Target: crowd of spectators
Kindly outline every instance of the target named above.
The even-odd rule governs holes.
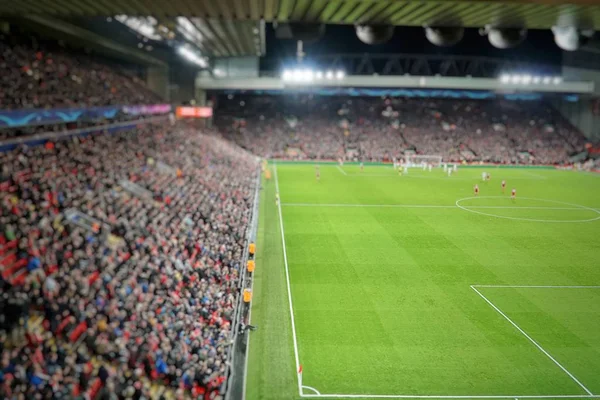
[[[379,161],[403,158],[407,152],[425,155],[441,155],[445,161],[488,162],[507,164],[567,164],[571,155],[584,149],[585,137],[542,101],[530,101],[435,99],[312,96],[301,94],[282,96],[221,96],[217,98],[216,123],[225,135],[251,151],[262,156],[288,158]]]
[[[226,377],[226,359],[231,344],[232,320],[238,295],[237,282],[242,269],[242,256],[256,182],[257,158],[211,132],[200,133],[177,125],[147,124],[134,130],[62,140],[35,147],[22,147],[0,155],[1,214],[0,219],[0,397],[10,399],[83,398],[152,398],[149,381],[165,384],[178,398],[193,395],[214,398]]]
[[[87,54],[70,50],[53,41],[44,41],[33,36],[21,35],[0,34],[0,109],[60,108],[92,106],[147,104],[160,103],[160,97],[147,88],[142,80],[132,73],[108,64],[106,60],[100,60]]]

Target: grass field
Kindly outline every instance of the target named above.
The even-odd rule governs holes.
[[[460,397],[552,398],[600,396],[600,176],[568,171],[488,168],[492,181],[481,183],[481,169],[463,168],[450,178],[438,170],[430,172],[412,170],[402,178],[389,167],[368,165],[362,173],[357,166],[322,165],[320,183],[315,180],[314,165],[282,164],[272,168],[274,178],[263,182],[260,205],[257,262],[251,320],[259,329],[251,334],[246,399],[295,399],[303,397],[343,398]],[[303,366],[302,387],[298,384],[297,363]],[[482,191],[473,199],[473,185],[478,182]],[[500,180],[507,179],[507,195],[501,192]],[[508,193],[516,187],[518,198],[512,202]],[[281,207],[275,204],[275,192],[280,191]]]

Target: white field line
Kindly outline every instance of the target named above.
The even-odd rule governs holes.
[[[587,175],[596,177],[600,177],[600,173],[595,172],[583,171],[575,171],[575,172]]]
[[[476,288],[532,288],[553,289],[600,289],[600,286],[588,285],[471,285],[471,287]]]
[[[337,204],[325,203],[322,204],[318,203],[283,203],[280,205],[292,207],[363,207],[396,208],[431,208],[454,209],[461,209],[455,205],[424,205],[402,204],[363,204],[341,203]],[[579,207],[550,207],[528,206],[467,206],[464,208],[475,209],[514,209],[537,210],[578,210],[585,211],[588,209]],[[592,209],[595,211],[599,209]]]
[[[442,395],[384,395],[336,394],[323,394],[319,395],[313,394],[304,394],[300,397],[307,398],[378,398],[389,398],[412,399],[517,399],[589,399],[600,398],[600,395],[526,395],[522,396],[498,395],[474,395],[470,396],[466,395],[462,396]]]
[[[307,388],[305,389],[310,390],[316,393],[317,396],[322,396],[320,392],[314,388],[309,386],[303,385],[302,388]]]
[[[291,206],[314,207],[370,207],[393,208],[454,208],[459,209],[454,205],[414,205],[392,204],[356,204],[348,203],[332,204],[326,203],[322,204],[316,203],[283,203],[282,206]]]
[[[289,303],[291,321],[293,341],[294,348],[295,362],[299,395],[303,394],[301,381],[298,375],[299,365],[300,367],[295,325],[291,290],[288,264],[285,240],[281,206],[281,200],[278,204],[278,210],[280,226],[282,244],[286,277],[287,290]],[[277,195],[279,195],[279,190],[277,170],[277,166],[275,163],[274,168],[275,182]]]
[[[337,168],[342,174],[347,175],[348,175],[339,165],[335,167],[337,167]]]
[[[590,396],[593,396],[593,393],[588,389],[574,376],[554,358],[523,330],[505,314],[488,299],[478,290],[474,286],[470,286],[473,290],[513,326],[541,351],[575,382]],[[515,397],[526,397],[524,396],[512,396]]]

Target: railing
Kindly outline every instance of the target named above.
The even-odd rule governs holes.
[[[81,135],[90,133],[117,130],[120,128],[125,128],[134,126],[138,124],[156,122],[166,120],[169,116],[158,116],[135,120],[132,120],[116,123],[104,125],[100,125],[89,127],[58,132],[44,132],[32,135],[12,138],[0,141],[0,151],[6,150],[22,144],[39,144],[49,140],[56,140],[68,137]]]
[[[247,366],[247,341],[245,342],[247,335],[239,335],[239,330],[240,322],[245,318],[249,311],[250,307],[245,307],[243,300],[243,289],[253,287],[253,279],[251,274],[247,270],[246,266],[248,259],[248,245],[256,240],[256,236],[258,224],[258,214],[259,198],[261,183],[261,170],[259,169],[257,174],[252,217],[246,235],[245,247],[242,259],[242,270],[238,284],[238,290],[237,305],[232,322],[232,332],[231,336],[232,342],[227,359],[228,370],[222,393],[225,392],[225,400],[238,400],[243,398],[245,374],[245,370]]]

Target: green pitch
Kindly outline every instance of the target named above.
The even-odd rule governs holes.
[[[600,175],[541,169],[461,168],[450,178],[439,169],[429,172],[412,169],[402,177],[390,167],[367,165],[362,173],[358,166],[320,165],[321,181],[316,181],[314,165],[279,164],[270,181],[263,180],[252,313],[252,321],[259,329],[251,333],[247,378],[246,399],[300,399],[296,360],[303,366],[301,397],[368,398],[414,396],[464,396],[468,397],[503,396],[510,399],[530,396],[551,398],[600,396]],[[481,182],[482,170],[491,173],[491,182]],[[278,186],[281,200],[280,210],[274,199]],[[474,199],[473,184],[479,184],[480,195]],[[510,189],[517,189],[517,200],[510,200]],[[501,179],[507,179],[506,193],[502,194]],[[288,279],[293,307],[288,302]]]

